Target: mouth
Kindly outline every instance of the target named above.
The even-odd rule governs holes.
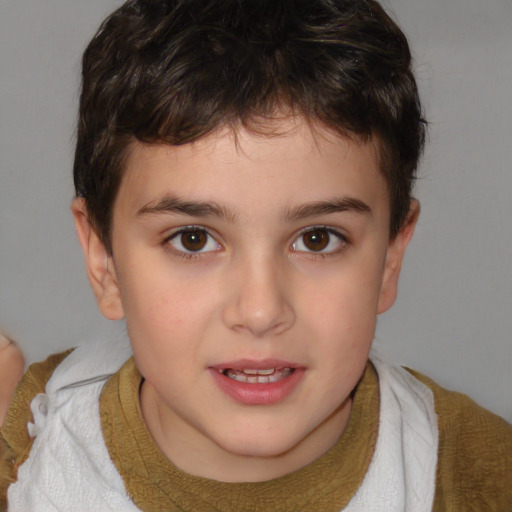
[[[280,368],[256,369],[248,368],[240,369],[240,370],[231,368],[219,369],[218,371],[223,375],[238,382],[253,384],[265,384],[278,382],[290,376],[295,370],[294,368],[284,367]]]
[[[237,402],[247,405],[268,405],[277,403],[283,400],[297,388],[305,375],[305,368],[293,363],[275,359],[255,360],[244,359],[210,367],[211,374],[215,382],[221,391]]]

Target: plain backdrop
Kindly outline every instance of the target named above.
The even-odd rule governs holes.
[[[384,4],[408,35],[415,59],[415,68],[430,126],[428,147],[419,172],[416,194],[422,205],[421,218],[403,270],[398,301],[392,310],[380,318],[375,342],[381,351],[398,361],[426,373],[446,387],[463,391],[493,411],[512,421],[512,57],[512,1],[503,0],[385,0]],[[71,172],[81,53],[102,19],[121,2],[112,0],[0,0],[0,327],[20,342],[29,363],[86,339],[112,335],[124,329],[124,324],[107,322],[98,313],[87,280],[69,209],[73,194]]]

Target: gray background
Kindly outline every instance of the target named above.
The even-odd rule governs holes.
[[[405,262],[398,301],[393,309],[379,320],[376,343],[381,351],[433,377],[444,386],[464,391],[492,410],[512,421],[512,165],[511,156],[512,134],[512,2],[508,0],[387,0],[386,4],[409,37],[415,58],[416,70],[430,126],[430,139],[415,193],[422,203],[421,219]],[[98,313],[87,280],[69,209],[73,194],[71,172],[80,54],[104,16],[121,2],[111,0],[0,0],[0,326],[19,341],[30,363],[85,339],[123,331],[123,324],[106,322]]]

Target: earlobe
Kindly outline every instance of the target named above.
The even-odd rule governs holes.
[[[383,277],[378,306],[377,313],[380,314],[390,309],[396,299],[398,287],[398,282],[405,251],[413,235],[420,211],[420,205],[418,201],[413,198],[407,218],[403,226],[394,239],[390,241],[387,253]]]
[[[76,198],[73,202],[71,207],[78,237],[84,255],[89,281],[93,290],[100,310],[105,317],[112,320],[117,320],[123,318],[124,314],[120,296],[116,273],[114,263],[112,257],[108,252],[94,229],[90,224],[86,204],[84,198]]]

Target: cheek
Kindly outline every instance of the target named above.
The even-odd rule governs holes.
[[[366,269],[360,271],[356,265],[346,270],[339,270],[328,279],[318,282],[307,290],[302,305],[302,314],[307,323],[304,329],[309,331],[308,338],[315,340],[315,351],[318,356],[316,362],[324,375],[332,375],[333,379],[327,379],[329,388],[326,392],[338,395],[338,386],[344,382],[343,390],[352,389],[363,371],[375,333],[377,313],[377,306],[380,287],[378,270]]]
[[[137,345],[141,343],[145,345],[162,345],[166,351],[179,350],[178,346],[195,344],[201,337],[201,333],[206,331],[207,325],[215,316],[219,299],[219,286],[212,283],[214,277],[205,272],[194,273],[190,271],[170,268],[169,264],[154,264],[141,265],[138,272],[120,272],[119,284],[129,335],[135,350]],[[174,340],[171,345],[168,340]]]
[[[201,320],[201,302],[190,300],[186,293],[188,288],[175,282],[169,282],[162,279],[149,286],[143,275],[139,275],[140,279],[134,280],[124,289],[128,303],[125,310],[127,329],[133,351],[136,364],[141,374],[157,388],[164,387],[170,378],[176,392],[180,391],[183,382],[189,377],[192,369],[190,362],[201,339],[201,334],[204,329],[204,324]]]
[[[295,291],[294,295],[301,299],[303,314],[310,317],[318,318],[325,329],[333,328],[354,329],[368,325],[370,330],[375,322],[378,301],[380,293],[382,274],[379,264],[367,265],[362,262],[352,265],[347,264],[333,265],[327,273],[324,268],[321,273],[310,274],[310,278],[302,283],[304,289]]]

